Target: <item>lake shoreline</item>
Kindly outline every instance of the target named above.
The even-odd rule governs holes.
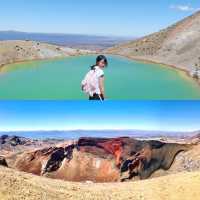
[[[200,80],[196,79],[195,78],[191,76],[190,72],[187,70],[177,66],[164,63],[153,60],[140,58],[136,57],[129,56],[118,54],[114,54],[110,53],[106,55],[116,56],[129,59],[129,60],[134,61],[138,61],[147,64],[155,64],[160,65],[160,66],[169,68],[178,70],[178,71],[183,73],[191,80],[195,81],[199,86],[200,88]],[[82,53],[71,55],[65,56],[60,56],[48,58],[41,58],[29,59],[25,59],[20,61],[16,61],[4,64],[0,64],[0,73],[3,72],[4,67],[8,66],[8,65],[24,63],[28,62],[41,61],[51,61],[62,59],[79,56],[83,56],[96,55],[101,54],[101,52],[97,53],[98,52],[95,52],[91,53]]]
[[[73,55],[63,56],[48,58],[41,58],[27,59],[26,61],[26,59],[18,61],[16,61],[4,64],[0,64],[0,73],[3,72],[4,68],[11,65],[20,64],[24,64],[30,62],[45,61],[54,61],[62,59],[71,58],[81,56],[97,55],[97,53],[83,53],[85,54],[81,54]]]
[[[1,94],[2,98],[23,98],[27,99],[31,98],[48,99],[46,98],[57,99],[78,99],[85,100],[84,96],[80,92],[80,85],[77,83],[80,83],[85,73],[89,70],[89,66],[95,61],[97,53],[88,53],[86,54],[82,54],[70,56],[55,57],[50,59],[35,59],[17,62],[12,64],[6,65],[1,69],[2,75],[1,86],[2,92]],[[199,99],[200,93],[199,88],[199,84],[184,71],[171,66],[139,59],[136,59],[124,56],[113,54],[105,54],[109,59],[110,67],[105,71],[108,77],[110,77],[107,83],[107,90],[110,95],[109,99],[122,99],[126,100],[131,99],[157,99],[161,100],[172,99]],[[36,89],[34,94],[29,91],[26,86],[24,87],[21,80],[25,81],[26,79],[31,87],[35,88],[38,82],[42,87],[46,88],[48,92],[44,94],[38,89]],[[19,92],[13,93],[10,84],[12,82],[6,83],[6,77],[11,77],[11,80],[16,81],[16,85],[20,87]],[[51,82],[44,70],[48,69],[50,73],[49,75],[52,76],[60,77],[57,81],[55,80]],[[63,88],[70,84],[74,85],[74,90],[70,93],[66,93]],[[60,88],[55,96],[52,90],[48,90],[48,87],[45,81],[49,82],[50,86],[52,84],[51,88]],[[13,76],[14,70],[21,67],[25,68],[20,73],[21,76]],[[141,93],[127,93],[129,87],[130,87],[136,91],[141,89]],[[117,81],[119,77],[129,80],[121,84]],[[121,88],[125,91],[122,96],[117,92],[117,88]],[[32,66],[45,66],[45,68],[38,68],[32,72]],[[71,78],[66,80],[65,74],[71,74]],[[8,90],[5,90],[4,83],[8,85]],[[38,80],[38,74],[39,74],[42,79]],[[166,91],[162,91],[162,87],[166,88]],[[144,87],[149,93],[144,92]],[[59,70],[57,69],[56,65],[60,66]],[[134,84],[130,86],[130,81]],[[27,72],[23,71],[27,68]],[[152,84],[149,85],[150,80]],[[114,86],[111,85],[115,82]],[[54,71],[54,74],[50,74]],[[139,84],[144,84],[144,86]],[[29,76],[31,81],[29,80]]]
[[[193,77],[191,75],[189,71],[180,67],[173,65],[168,64],[153,60],[149,59],[140,58],[132,56],[123,55],[119,54],[114,54],[110,53],[107,55],[118,56],[124,58],[126,58],[132,61],[137,61],[147,64],[155,64],[160,65],[160,66],[169,68],[178,70],[178,71],[183,73],[190,79],[194,80],[199,86],[200,88],[200,80],[196,79]]]
[[[64,46],[59,46],[51,44],[34,41],[15,40],[11,41],[7,40],[9,41],[0,41],[0,51],[2,55],[0,55],[0,72],[7,65],[12,64],[31,61],[55,59],[60,58],[72,56],[82,55],[86,55],[91,53],[95,53],[95,51],[79,49],[75,49]]]

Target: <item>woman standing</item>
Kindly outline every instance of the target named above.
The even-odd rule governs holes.
[[[102,100],[102,102],[105,98],[104,79],[104,68],[108,66],[108,62],[106,57],[103,55],[99,55],[96,59],[96,64],[92,66],[90,71],[87,74],[85,78],[82,82],[82,90],[89,95],[89,100]]]

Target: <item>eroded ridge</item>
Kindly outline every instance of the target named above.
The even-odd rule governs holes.
[[[177,154],[183,151],[186,151],[192,147],[192,145],[185,144],[167,143],[152,140],[148,141],[143,141],[134,139],[132,138],[125,137],[121,138],[81,138],[73,144],[61,147],[52,147],[24,153],[16,161],[15,166],[18,170],[43,176],[47,176],[51,178],[62,179],[70,181],[82,181],[105,182],[123,181],[137,178],[142,179],[147,179],[155,172],[160,169],[167,170],[170,168]]]

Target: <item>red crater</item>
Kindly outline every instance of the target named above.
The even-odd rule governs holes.
[[[172,143],[165,143],[158,141],[146,141],[136,140],[132,138],[81,138],[73,144],[67,146],[46,148],[25,153],[16,161],[15,166],[18,170],[39,175],[57,179],[61,179],[69,181],[82,181],[105,182],[125,181],[137,177],[140,179],[147,179],[156,171],[160,169],[168,170],[171,166],[176,156],[179,152],[188,150],[192,146]]]

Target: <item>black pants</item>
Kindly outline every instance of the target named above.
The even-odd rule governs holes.
[[[100,95],[95,93],[94,95],[89,97],[89,100],[104,100],[104,99],[103,95]]]

